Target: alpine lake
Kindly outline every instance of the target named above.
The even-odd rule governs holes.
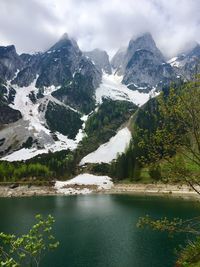
[[[196,201],[173,198],[151,196],[121,195],[111,195],[95,194],[97,195],[61,196],[31,197],[11,198],[0,198],[0,232],[20,234],[25,233],[35,222],[34,216],[39,213],[45,216],[49,214],[53,215],[56,220],[54,227],[54,234],[60,243],[59,247],[44,258],[41,266],[46,267],[173,267],[176,259],[175,249],[179,249],[179,244],[184,245],[187,240],[187,235],[176,235],[170,239],[167,233],[156,232],[149,229],[140,229],[135,226],[139,217],[147,214],[155,218],[159,218],[165,216],[169,218],[178,217],[186,219],[200,215],[200,203]]]

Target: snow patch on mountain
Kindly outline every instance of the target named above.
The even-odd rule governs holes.
[[[85,127],[85,123],[88,117],[87,115],[82,116],[81,120],[84,122],[81,128],[77,134],[74,140],[70,139],[66,136],[58,132],[53,133],[48,129],[45,118],[45,115],[48,104],[50,101],[63,106],[76,112],[78,111],[66,105],[55,98],[51,95],[51,91],[56,89],[55,87],[51,87],[43,98],[39,99],[35,102],[31,101],[30,95],[35,94],[37,96],[38,90],[35,86],[37,77],[32,84],[27,87],[20,87],[16,85],[12,85],[16,92],[14,103],[9,106],[21,112],[23,121],[26,122],[25,129],[30,132],[30,136],[34,136],[38,140],[40,144],[40,148],[35,144],[33,144],[32,148],[22,148],[6,156],[1,158],[1,160],[14,161],[22,160],[26,160],[36,156],[40,154],[59,151],[68,149],[73,150],[77,148],[78,144],[82,139],[85,135],[84,129]]]
[[[184,66],[185,61],[184,63],[183,59],[181,62],[179,59],[179,57],[174,57],[172,58],[168,61],[166,62],[169,64],[173,67],[175,67],[179,68],[183,66]]]
[[[123,153],[129,144],[131,139],[131,133],[128,128],[124,128],[120,130],[119,130],[115,136],[110,139],[107,143],[103,144],[95,151],[91,153],[86,156],[81,160],[80,165],[83,165],[87,163],[109,163],[113,160],[116,159],[119,154]]]
[[[50,152],[54,152],[68,149],[73,150],[77,148],[78,142],[75,140],[70,139],[63,135],[57,132],[56,135],[59,140],[52,144],[48,143],[41,149],[35,148],[37,147],[31,148],[23,148],[14,152],[11,154],[0,159],[1,160],[5,160],[11,162],[16,161],[27,160],[32,158],[40,154],[46,154]]]
[[[56,91],[61,88],[61,86],[57,86],[57,87],[53,85],[52,85],[48,87],[44,87],[44,91],[43,94],[45,95],[49,95],[53,92]]]
[[[85,123],[89,115],[85,115],[81,118],[84,122],[82,127],[79,131],[75,138],[75,140],[71,139],[70,139],[66,136],[58,132],[54,132],[54,136],[55,134],[58,140],[56,141],[52,140],[54,139],[49,139],[52,141],[45,144],[44,143],[44,148],[38,149],[37,147],[29,148],[23,148],[12,153],[4,157],[0,158],[0,160],[5,160],[11,162],[16,161],[27,160],[32,158],[40,154],[46,154],[50,152],[52,153],[58,151],[70,149],[72,151],[76,149],[79,143],[85,135],[84,129],[85,127]]]
[[[19,87],[15,85],[13,85],[14,90],[15,88],[16,93],[14,101],[15,102],[9,106],[12,108],[20,111],[24,120],[29,122],[28,130],[34,130],[36,136],[40,131],[44,131],[48,134],[49,132],[47,128],[43,125],[45,123],[40,120],[40,115],[38,110],[40,103],[38,102],[34,104],[31,100],[29,96],[33,91],[33,93],[37,93],[35,85],[36,83],[37,78],[27,87]]]
[[[97,103],[102,103],[103,96],[114,100],[124,100],[132,102],[137,105],[141,106],[149,100],[150,96],[152,97],[156,95],[155,90],[153,90],[149,93],[144,93],[140,92],[137,90],[131,90],[125,85],[121,83],[122,79],[122,76],[120,76],[112,74],[113,75],[104,74],[102,78],[102,82],[100,85],[96,90],[96,99]]]

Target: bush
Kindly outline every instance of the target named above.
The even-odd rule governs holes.
[[[161,180],[162,175],[161,174],[161,170],[160,165],[153,165],[149,167],[149,174],[152,179],[157,180]]]

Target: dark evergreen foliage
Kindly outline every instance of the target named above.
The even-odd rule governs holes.
[[[65,107],[52,102],[49,102],[47,108],[47,112],[46,110],[45,116],[47,123],[52,132],[58,131],[64,135],[66,135],[73,140],[81,127],[83,122],[81,121],[80,117],[81,117],[79,113]]]

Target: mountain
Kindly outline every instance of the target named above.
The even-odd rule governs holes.
[[[157,47],[150,33],[147,33],[135,39],[131,39],[125,53],[123,50],[122,52],[118,51],[114,57],[112,61],[113,66],[116,66],[116,73],[123,76],[122,84],[123,83],[128,86],[129,89],[136,90],[149,91],[153,88],[160,88],[164,85],[169,84],[175,77],[175,73],[171,65],[166,62],[164,57],[160,51]]]
[[[9,45],[11,46],[3,47],[5,46],[0,47],[0,75],[1,79],[6,80],[12,80],[17,71],[21,69],[23,65],[23,62],[17,53],[14,45]]]
[[[24,86],[29,86],[36,78],[36,87],[42,89],[46,87],[53,86],[58,86],[65,85],[73,81],[74,77],[77,73],[84,75],[88,72],[90,72],[89,75],[93,75],[91,82],[93,87],[97,87],[99,85],[101,78],[101,74],[93,65],[82,53],[79,48],[75,40],[69,38],[67,34],[64,34],[59,41],[48,50],[44,53],[39,53],[32,55],[22,54],[20,58],[22,59],[24,64],[23,69],[19,72],[17,76],[12,82],[12,84],[16,84],[21,87]]]
[[[27,145],[37,153],[38,148],[47,152],[50,150],[54,151],[66,148],[76,148],[78,135],[83,125],[82,114],[91,112],[95,106],[95,89],[99,86],[102,77],[102,73],[80,50],[75,40],[69,38],[67,34],[64,34],[59,41],[46,51],[34,54],[26,54],[18,55],[14,46],[0,47],[0,124],[1,128],[0,133],[0,154],[6,154],[27,146]]]
[[[123,73],[123,67],[125,63],[124,62],[126,52],[126,48],[120,48],[113,57],[111,61],[111,65],[112,67],[118,75],[122,75]]]
[[[150,33],[145,33],[145,34],[141,36],[136,39],[131,39],[128,46],[126,55],[125,56],[125,64],[127,65],[130,61],[133,56],[137,51],[142,50],[152,52],[152,53],[159,61],[164,62],[164,57],[160,51],[157,47],[155,42],[152,37]]]
[[[112,73],[111,66],[109,61],[109,57],[106,51],[105,51],[98,49],[94,49],[94,50],[86,52],[84,52],[84,55],[91,59],[96,66],[97,67],[102,71],[103,71],[108,74],[110,74]]]
[[[177,56],[169,60],[168,62],[175,70],[177,74],[177,75],[181,76],[184,80],[189,80],[193,78],[195,74],[199,73],[200,71],[199,63],[200,59],[200,45],[196,43],[195,47],[183,54]]]
[[[100,145],[116,134],[120,127],[119,122],[124,125],[131,115],[130,106],[142,106],[151,98],[157,95],[163,88],[168,87],[171,82],[176,82],[185,77],[190,80],[197,69],[197,60],[200,56],[200,46],[198,45],[188,52],[167,62],[150,34],[146,33],[136,39],[132,38],[127,47],[119,50],[110,62],[108,54],[104,50],[97,49],[87,52],[82,52],[76,41],[65,34],[46,51],[33,54],[25,53],[18,55],[14,46],[0,47],[0,154],[5,160],[28,159],[40,154],[65,150],[78,150],[76,158],[81,160],[80,156],[86,156],[86,152],[90,153]],[[93,116],[92,129],[88,135],[86,127],[91,122]],[[106,127],[100,131],[93,132],[98,125]],[[102,117],[102,106],[105,111]],[[106,111],[111,114],[106,115]],[[93,117],[95,113],[99,114]]]

